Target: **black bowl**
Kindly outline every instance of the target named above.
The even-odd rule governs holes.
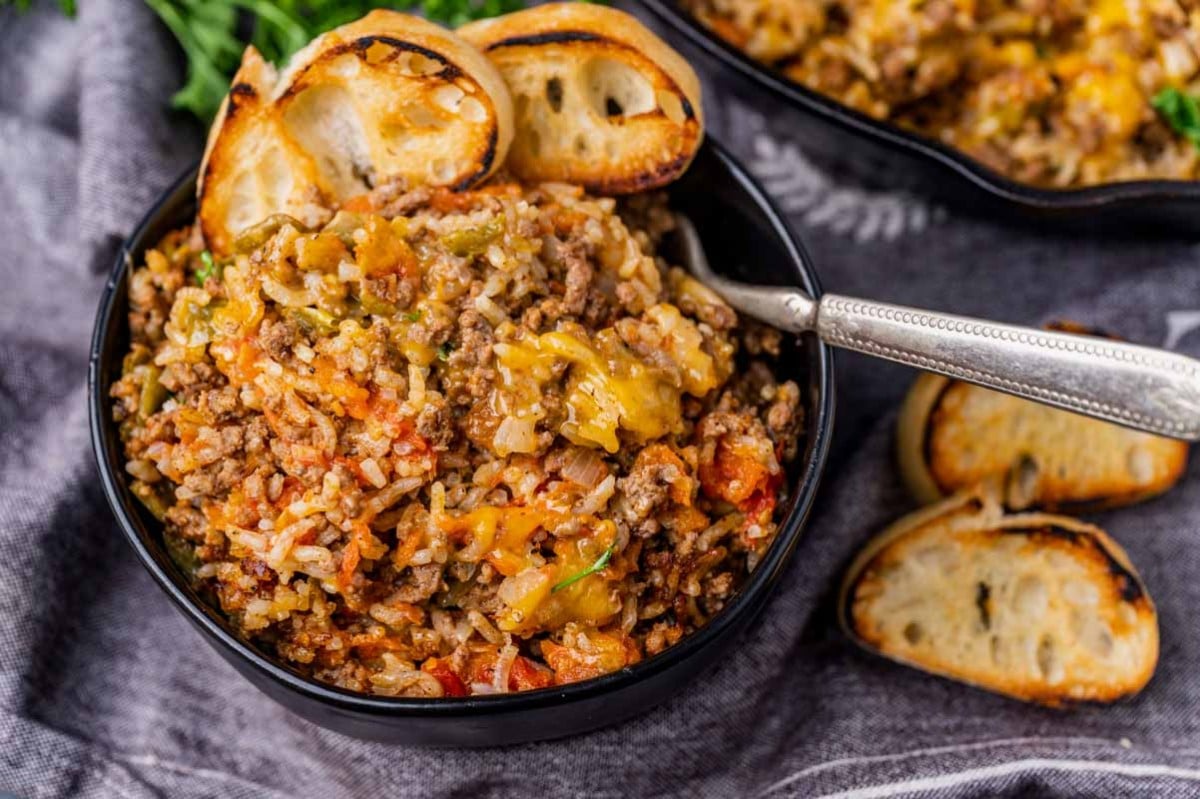
[[[662,653],[616,673],[580,683],[522,693],[465,698],[421,699],[375,697],[336,688],[306,677],[237,636],[223,617],[199,598],[165,552],[160,525],[130,493],[116,424],[112,421],[109,388],[119,376],[123,353],[128,349],[127,280],[130,267],[168,231],[187,223],[194,213],[194,168],[165,193],[122,247],[102,297],[93,336],[89,367],[89,411],[92,441],[105,493],[124,533],[144,566],[184,615],[229,663],[261,690],[297,714],[317,724],[352,736],[408,744],[488,746],[565,736],[624,720],[664,700],[704,667],[715,662],[762,608],[797,544],[814,499],[829,444],[833,412],[832,358],[829,349],[810,336],[790,343],[780,366],[805,389],[807,422],[805,447],[790,473],[790,496],[779,535],[740,594],[704,628]],[[763,192],[722,147],[707,142],[687,174],[669,189],[673,207],[688,214],[699,229],[713,263],[764,282],[799,285],[815,296],[820,290],[807,257]]]
[[[795,82],[722,40],[674,0],[639,0],[646,8],[693,45],[701,54],[727,72],[742,77],[740,93],[747,83],[756,90],[756,106],[780,111],[794,126],[795,136],[810,153],[849,166],[856,175],[884,177],[891,188],[908,188],[930,194],[961,210],[1022,221],[1053,230],[1069,230],[1120,235],[1150,231],[1183,234],[1200,232],[1200,181],[1153,180],[1110,183],[1075,189],[1044,189],[1010,180],[965,154],[939,142],[866,115]]]

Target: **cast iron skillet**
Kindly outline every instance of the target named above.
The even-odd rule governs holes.
[[[574,734],[627,719],[666,699],[699,671],[721,658],[762,608],[796,546],[815,495],[829,445],[833,415],[832,358],[828,348],[811,336],[790,343],[781,360],[781,372],[802,386],[807,432],[803,449],[789,473],[790,495],[778,537],[739,595],[710,624],[663,653],[621,671],[582,683],[522,693],[465,698],[421,699],[374,697],[343,690],[309,679],[237,637],[222,616],[199,599],[167,555],[161,539],[161,526],[130,493],[116,424],[111,419],[110,386],[118,377],[128,342],[127,272],[166,232],[189,221],[194,212],[195,168],[165,193],[122,247],[102,296],[91,345],[88,383],[91,438],[105,492],[122,530],[144,566],[177,607],[219,653],[258,688],[295,713],[319,725],[356,737],[408,744],[471,746],[502,745]],[[807,256],[765,194],[723,148],[708,141],[685,176],[669,189],[673,208],[687,213],[700,231],[713,264],[726,266],[731,275],[762,282],[798,285],[816,297],[821,292]]]
[[[795,127],[795,137],[810,151],[843,163],[852,162],[856,174],[886,177],[888,183],[934,195],[960,209],[1030,222],[1054,230],[1075,230],[1120,235],[1148,231],[1184,234],[1200,232],[1200,181],[1153,180],[1103,184],[1086,188],[1055,190],[1039,188],[1009,180],[957,150],[884,121],[879,121],[804,87],[771,68],[761,64],[717,36],[673,0],[639,0],[643,5],[717,64],[744,78],[760,90],[759,105],[777,105]]]

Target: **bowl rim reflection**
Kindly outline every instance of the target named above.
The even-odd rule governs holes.
[[[819,387],[817,401],[805,404],[806,416],[815,405],[817,417],[806,420],[804,459],[796,461],[790,506],[773,543],[735,597],[709,623],[662,652],[623,669],[585,681],[529,691],[477,696],[430,698],[388,697],[361,693],[324,683],[300,673],[237,635],[219,613],[200,598],[154,540],[159,531],[146,523],[127,486],[123,455],[111,416],[108,378],[123,353],[113,353],[128,324],[115,318],[131,267],[154,242],[146,237],[174,219],[187,219],[183,212],[193,201],[196,169],[193,165],[162,194],[120,248],[100,301],[89,354],[88,397],[91,442],[105,495],[123,533],[143,565],[178,608],[214,642],[277,683],[322,704],[351,712],[385,716],[463,717],[540,708],[616,692],[622,687],[665,671],[698,653],[754,609],[754,597],[771,588],[794,552],[817,493],[832,434],[834,394],[832,355],[828,346],[814,341],[809,359],[810,383]],[[818,297],[821,291],[810,261],[772,201],[732,156],[710,138],[703,145],[711,154],[762,211],[772,233],[787,252],[803,288]]]

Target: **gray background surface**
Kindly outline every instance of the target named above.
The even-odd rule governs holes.
[[[1159,605],[1163,653],[1158,673],[1142,696],[1118,706],[1058,712],[1028,707],[870,658],[851,648],[835,627],[831,598],[841,569],[868,535],[910,507],[890,462],[890,424],[911,372],[850,356],[838,356],[839,419],[830,469],[806,539],[768,609],[731,658],[662,707],[628,724],[568,741],[488,751],[427,751],[358,742],[305,724],[260,695],[218,658],[161,595],[121,540],[98,488],[87,437],[84,391],[86,348],[96,303],[113,249],[160,190],[200,153],[201,130],[166,109],[182,67],[171,40],[139,2],[83,0],[77,21],[62,20],[47,4],[24,16],[0,10],[0,552],[0,788],[26,796],[454,796],[861,795],[1200,795],[1200,632],[1197,628],[1200,489],[1193,472],[1172,494],[1143,506],[1096,518],[1125,545]],[[1020,322],[1068,318],[1108,328],[1134,340],[1200,353],[1199,249],[1188,242],[1118,242],[1049,236],[984,221],[846,178],[841,166],[809,160],[782,113],[746,107],[736,93],[721,88],[708,98],[713,132],[738,153],[787,209],[816,259],[827,289]]]

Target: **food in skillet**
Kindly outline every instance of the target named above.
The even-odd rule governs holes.
[[[802,419],[797,385],[776,382],[768,365],[781,344],[775,330],[745,327],[718,297],[655,254],[674,220],[658,194],[599,198],[572,184],[538,180],[595,160],[523,161],[488,176],[505,158],[507,127],[520,142],[530,129],[529,98],[517,88],[515,127],[507,91],[464,41],[397,14],[377,12],[302,53],[301,63],[324,64],[287,102],[336,112],[293,117],[273,106],[305,72],[287,69],[280,78],[238,75],[222,125],[212,136],[198,224],[169,235],[130,276],[131,344],[123,376],[111,389],[135,493],[160,520],[175,560],[245,636],[316,679],[371,694],[438,697],[532,689],[596,677],[658,653],[707,621],[729,601],[775,536],[786,462],[795,452]],[[665,160],[646,157],[629,187],[658,187],[683,170],[699,143],[696,78],[638,46],[650,35],[618,11],[590,9],[574,22],[593,43],[604,37],[620,78],[588,106],[577,98],[596,89],[576,60],[596,57],[589,49],[553,50],[563,107],[574,117],[552,123],[590,141],[623,145],[610,128],[650,121]],[[444,173],[392,175],[387,156],[417,136],[411,155],[394,161],[403,170],[429,164],[420,131],[458,129],[463,148]],[[223,167],[212,154],[229,143],[261,152],[287,147],[271,170],[241,159]],[[523,18],[526,62],[537,63],[537,34],[572,12],[552,8]],[[654,117],[622,101],[656,85]],[[362,92],[394,92],[408,103],[364,105]],[[253,104],[255,131],[238,132],[242,101]],[[360,131],[370,146],[345,148],[346,131]],[[246,204],[267,219],[243,228]],[[243,69],[265,69],[251,50]],[[693,116],[660,111],[688,104]]]
[[[925,2],[875,2],[871,0],[682,0],[682,4],[719,36],[801,84],[867,114],[943,141],[1014,180],[1049,187],[1072,187],[1148,178],[1195,179],[1200,176],[1200,116],[1193,99],[1200,85],[1200,11],[1175,0],[1020,0],[929,0]]]

